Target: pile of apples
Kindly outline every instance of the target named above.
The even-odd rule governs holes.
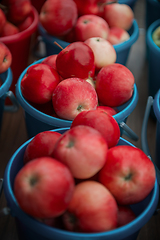
[[[89,126],[95,116],[87,120],[89,125],[78,123],[72,124],[70,129],[62,133],[51,131],[47,131],[39,133],[26,146],[22,160],[24,164],[17,174],[14,181],[14,193],[20,207],[23,211],[41,222],[50,226],[75,232],[91,233],[109,231],[125,225],[137,217],[130,206],[144,200],[154,187],[156,177],[154,165],[141,149],[137,148],[132,145],[115,145],[109,147],[108,142],[97,127],[99,125]],[[107,123],[101,126],[104,130]],[[98,111],[104,116],[104,111]],[[111,134],[110,138],[114,138],[114,134]],[[100,118],[97,116],[100,125]],[[110,114],[110,118],[114,118]]]
[[[114,61],[110,62],[111,58],[104,54],[103,47],[104,45],[96,41],[95,52],[98,46],[101,51],[97,52],[97,59],[96,54],[86,42],[75,42],[70,44],[56,55],[52,55],[45,58],[40,62],[33,64],[28,68],[21,81],[21,90],[24,97],[30,104],[39,110],[49,115],[63,119],[72,121],[78,114],[84,111],[93,110],[97,109],[98,106],[104,107],[106,111],[113,111],[113,114],[117,113],[117,107],[128,101],[133,95],[135,79],[131,71],[126,66],[114,62]]]
[[[130,6],[126,4],[121,4],[116,1],[112,0],[87,0],[83,1],[79,0],[65,0],[67,1],[59,0],[47,0],[43,5],[39,14],[39,20],[44,28],[50,35],[55,36],[67,42],[71,43],[77,41],[85,41],[90,38],[95,37],[99,37],[104,39],[113,45],[118,44],[127,40],[130,38],[128,31],[132,26],[134,17],[134,13]]]
[[[32,24],[33,20],[32,16],[31,15],[32,8],[32,4],[30,0],[3,0],[1,1],[0,16],[0,38],[13,35],[25,30],[26,29]]]

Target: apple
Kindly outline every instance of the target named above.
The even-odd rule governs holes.
[[[53,157],[66,165],[70,170],[73,176],[78,179],[86,179],[91,177],[95,175],[104,165],[106,161],[107,156],[108,146],[106,141],[99,131],[91,127],[87,126],[80,125],[74,127],[63,133],[55,145],[53,153]],[[87,148],[86,146],[87,143]]]
[[[97,110],[100,110],[112,115],[112,116],[118,113],[118,109],[112,107],[100,105],[98,107],[97,105]]]
[[[96,71],[98,71],[103,67],[116,62],[117,55],[115,50],[111,43],[107,40],[100,37],[91,37],[84,41],[92,50],[94,54],[95,64]]]
[[[95,37],[100,37],[106,39],[107,39],[109,31],[109,27],[108,24],[103,18],[96,15],[88,14],[89,15],[84,15],[79,17],[76,23],[75,28],[75,35],[76,41],[84,41],[88,39],[88,38]]]
[[[26,17],[25,20],[24,20],[17,25],[17,26],[20,31],[24,31],[25,30],[32,24],[33,20],[32,16],[30,15]]]
[[[131,27],[133,23],[134,17],[134,13],[130,6],[126,4],[114,3],[110,4],[106,4],[104,7],[104,13],[103,17],[106,21],[108,23],[109,27],[120,27],[126,30],[129,30]]]
[[[40,63],[32,65],[31,65],[27,70],[21,81],[21,87],[22,95],[28,100],[34,103],[43,104],[50,101],[52,98],[52,94],[55,88],[58,84],[60,81],[59,75],[58,74],[53,68],[46,64]]]
[[[48,131],[43,131],[45,132],[41,132],[34,136],[27,146],[25,150],[23,160],[24,164],[25,164],[30,161],[36,158],[43,157],[47,156],[50,157],[52,156],[55,144],[60,137],[62,135],[58,132]]]
[[[92,127],[100,132],[105,139],[107,143],[109,148],[113,147],[114,146],[118,143],[120,136],[120,129],[118,124],[114,117],[102,110],[97,110],[91,110],[84,112],[79,113],[74,119],[71,125],[71,128],[76,126],[79,125],[86,125]]]
[[[135,79],[131,71],[125,66],[121,64],[117,63],[113,63],[102,68],[97,75],[96,84],[95,88],[98,96],[99,102],[101,102],[101,104],[106,105],[112,107],[117,107],[123,104],[128,101],[131,97],[133,93],[134,87]]]
[[[83,42],[78,41],[70,44],[59,53],[56,59],[56,68],[61,77],[65,79],[66,78],[76,77],[86,79],[93,76],[95,71],[94,56],[94,54],[92,50],[88,45]]]
[[[158,27],[154,30],[152,34],[152,38],[155,44],[159,47],[160,47],[160,26]]]
[[[52,218],[61,215],[67,209],[72,197],[74,190],[75,185],[73,177],[69,169],[63,164],[55,159],[48,157],[40,157],[42,158],[37,158],[29,162],[22,167],[17,174],[14,181],[14,194],[17,201],[21,209],[26,213],[36,218]]]
[[[57,71],[56,65],[56,61],[58,54],[54,54],[49,56],[47,56],[44,60],[43,59],[41,63],[44,63],[49,65],[55,69]]]
[[[39,16],[39,20],[42,25],[45,29],[50,35],[61,36],[62,36],[66,34],[73,28],[76,23],[78,16],[77,7],[74,1],[72,0],[47,0],[43,5],[40,12]]]
[[[125,29],[118,27],[110,27],[109,34],[107,39],[112,45],[119,44],[130,39],[130,35],[129,34]]]
[[[85,80],[80,78],[67,78],[69,79],[65,79],[58,84],[53,92],[52,97],[52,99],[53,107],[57,115],[61,118],[69,120],[73,120],[79,113],[83,111],[87,111],[92,109],[96,109],[98,102],[97,94],[93,86]]]
[[[0,37],[4,37],[14,35],[20,32],[17,26],[7,20],[6,20],[5,24],[0,34]]]
[[[30,0],[8,0],[7,7],[7,19],[14,24],[17,24],[25,20],[26,17],[31,13],[32,9],[32,5]]]
[[[0,7],[0,32],[1,32],[4,26],[6,21],[6,17],[4,12]]]
[[[103,2],[104,4],[105,0],[84,0],[86,1],[78,0],[74,0],[75,4],[76,3],[78,11],[78,15],[80,16],[88,14],[92,14],[97,15],[102,17],[103,15]]]
[[[95,181],[85,181],[76,185],[73,195],[66,212],[63,215],[63,221],[66,229],[70,231],[76,232],[80,232],[91,233],[108,231],[116,228],[117,224],[117,213],[118,209],[117,204],[114,198],[110,192],[101,184]]]
[[[116,200],[119,205],[127,205],[134,204],[143,200],[150,193],[154,186],[156,178],[156,174],[154,166],[152,162],[144,152],[140,149],[132,146],[124,145],[121,145],[110,148],[108,151],[107,160],[104,166],[99,173],[99,181],[112,193]]]
[[[12,60],[12,55],[8,47],[2,42],[0,42],[0,54],[1,52],[0,57],[0,74],[6,71],[7,71],[7,69],[11,66]]]
[[[125,206],[121,205],[118,205],[118,220],[117,227],[120,227],[125,225],[129,223],[135,219],[136,219],[136,216],[134,212],[133,211],[130,206],[124,205]]]

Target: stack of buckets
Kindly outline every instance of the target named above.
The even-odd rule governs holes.
[[[29,216],[20,209],[13,192],[13,184],[16,175],[23,165],[23,157],[25,149],[33,136],[40,132],[48,130],[55,131],[62,133],[69,129],[72,122],[47,115],[39,111],[29,104],[24,98],[21,91],[21,81],[29,66],[25,70],[23,69],[18,79],[16,86],[16,96],[18,101],[24,110],[28,135],[30,139],[18,148],[9,161],[6,168],[4,178],[4,192],[11,215],[15,217],[16,222],[19,235],[19,240],[91,240],[136,240],[140,230],[150,219],[156,210],[159,197],[159,187],[156,179],[154,187],[150,194],[142,201],[137,204],[130,205],[137,216],[135,220],[126,225],[110,231],[97,233],[83,233],[71,232],[48,226]],[[131,38],[125,43],[119,44],[115,46],[118,56],[118,62],[125,65],[127,60],[130,49],[133,44],[137,39],[139,34],[137,22],[134,19],[133,25],[130,31]],[[120,107],[118,113],[114,117],[118,123],[126,121],[128,117],[135,108],[138,101],[138,91],[135,83],[134,88],[134,92],[132,98],[125,104]],[[47,55],[51,55],[56,53],[55,47],[52,43],[56,40],[62,47],[66,46],[62,44],[68,44],[48,35],[39,24],[39,29],[48,50]],[[129,145],[134,146],[123,138],[120,138],[118,145]],[[44,59],[41,59],[31,64],[39,63]],[[20,60],[18,60],[19,64]]]

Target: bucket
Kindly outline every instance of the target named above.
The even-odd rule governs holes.
[[[98,233],[81,233],[71,232],[47,226],[39,222],[25,213],[20,209],[13,192],[13,186],[14,180],[16,175],[23,165],[23,158],[24,152],[30,140],[21,145],[13,155],[9,161],[5,170],[4,179],[4,192],[11,215],[15,218],[18,231],[19,235],[19,240],[81,240],[136,240],[139,232],[142,227],[147,223],[152,216],[156,210],[158,202],[159,194],[159,187],[156,179],[154,187],[150,194],[142,201],[136,204],[131,205],[132,210],[134,211],[137,217],[133,221],[126,225],[110,231]],[[127,141],[122,138],[120,138],[118,145],[133,145]],[[62,129],[55,130],[61,133],[65,132],[68,128]]]
[[[62,48],[64,48],[69,45],[69,43],[48,34],[39,22],[38,29],[40,36],[41,37],[37,39],[37,44],[35,44],[34,55],[36,55],[38,57],[45,57],[54,54],[58,54],[61,50],[58,46],[54,44],[55,40]],[[129,55],[130,50],[132,46],[137,40],[139,36],[139,28],[136,20],[134,19],[132,26],[129,31],[130,37],[127,41],[124,42],[119,44],[113,45],[115,49],[117,55],[117,59],[116,62],[121,64],[126,65],[127,60]],[[45,56],[39,55],[36,51],[37,46],[41,43],[39,42],[43,42],[46,50]]]
[[[12,61],[11,68],[13,75],[13,80],[10,89],[14,94],[15,92],[15,85],[17,81],[17,80],[21,73],[28,65],[30,50],[30,46],[32,34],[37,30],[38,22],[38,18],[39,20],[38,14],[35,8],[32,7],[31,15],[33,19],[33,21],[31,25],[25,30],[16,34],[10,36],[2,37],[1,36],[0,41],[4,43],[9,49],[12,55]]]
[[[160,19],[160,2],[157,0],[146,0],[146,14],[145,18],[146,24],[146,28],[147,30],[149,26],[154,22],[159,19]]]
[[[25,115],[25,120],[28,136],[30,138],[34,136],[40,132],[58,128],[70,127],[72,123],[72,121],[62,119],[50,116],[38,110],[26,101],[22,94],[21,89],[21,81],[27,70],[30,66],[41,62],[44,58],[37,61],[36,61],[30,65],[23,71],[18,80],[16,86],[16,96],[19,103],[22,107],[24,109]],[[137,136],[133,133],[131,129],[127,128],[127,126],[125,123],[127,119],[128,115],[129,116],[136,106],[138,101],[138,92],[136,84],[134,84],[134,91],[132,96],[130,100],[124,104],[119,107],[118,108],[119,112],[113,116],[120,125],[121,129],[124,128],[124,131],[130,132],[132,136],[133,139],[134,137],[137,141]]]
[[[160,26],[160,19],[158,19],[150,25],[147,31],[146,38],[147,49],[148,67],[148,95],[152,96],[154,97],[160,87],[160,69],[159,65],[160,59],[160,49],[154,42],[152,38],[152,34],[155,29],[159,26]],[[160,10],[159,8],[159,12],[160,14]],[[160,3],[159,4],[160,6]]]
[[[118,0],[118,3],[123,4],[125,4],[129,5],[132,9],[133,11],[135,6],[135,5],[137,1],[138,0]]]
[[[0,133],[1,131],[3,115],[4,110],[7,111],[13,112],[18,110],[18,103],[15,98],[14,93],[13,95],[12,91],[9,91],[9,89],[12,83],[12,72],[10,68],[8,68],[8,70],[3,73],[0,74],[0,80],[2,84],[0,87]],[[11,106],[5,106],[5,100],[7,97],[11,100],[12,104]]]

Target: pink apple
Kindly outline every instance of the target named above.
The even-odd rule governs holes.
[[[37,158],[29,162],[23,166],[17,174],[14,181],[14,193],[17,201],[21,209],[25,212],[33,217],[38,218],[50,218],[58,216],[62,214],[67,209],[68,205],[71,200],[74,190],[75,185],[74,180],[70,171],[66,166],[55,159],[48,157],[40,157],[42,158]]]
[[[60,81],[59,75],[58,74],[53,68],[46,64],[40,63],[39,64],[35,64],[30,66],[27,70],[21,82],[21,90],[24,97],[25,98],[30,101],[34,103],[42,104],[48,102],[52,99],[52,94],[55,88],[58,84]]]
[[[4,37],[9,36],[16,34],[20,32],[17,26],[7,20],[5,23],[5,24],[0,34],[0,37]]]
[[[103,16],[107,23],[108,23],[109,27],[120,27],[126,30],[129,30],[131,28],[133,21],[134,17],[134,13],[130,6],[126,4],[114,3],[110,4],[106,4],[104,8],[104,14]]]
[[[76,23],[78,15],[77,11],[77,7],[74,1],[72,0],[47,0],[43,5],[40,12],[39,17],[40,22],[45,29],[50,35],[61,36],[65,35],[66,34],[73,28]]]
[[[79,17],[80,16],[88,14],[92,14],[100,16],[104,15],[103,14],[103,2],[104,4],[105,0],[84,0],[86,1],[78,0],[74,0],[75,4],[76,3],[78,10]]]
[[[143,200],[150,193],[153,188],[155,183],[156,175],[154,166],[152,162],[145,154],[141,149],[131,146],[124,145],[120,145],[112,148],[108,150],[107,160],[104,166],[99,173],[99,181],[112,193],[116,200],[118,204],[123,205],[128,205],[136,203]]]
[[[120,227],[125,225],[129,223],[135,219],[136,219],[136,215],[135,214],[131,208],[131,207],[126,205],[122,206],[123,205],[118,205],[118,222],[117,227]]]
[[[95,175],[104,165],[106,161],[107,156],[108,146],[106,141],[102,135],[95,129],[91,127],[87,126],[80,125],[72,128],[63,134],[59,139],[55,145],[55,148],[53,152],[53,158],[57,159],[66,165],[70,170],[72,174],[75,178],[82,179],[86,179],[91,177]],[[87,148],[86,146],[87,143]]]
[[[114,63],[109,65],[102,68],[97,75],[96,84],[95,88],[99,99],[99,102],[101,102],[101,104],[106,105],[112,107],[117,107],[123,104],[128,101],[131,97],[133,93],[135,80],[133,75],[131,71],[125,66],[121,64],[117,63]]]
[[[120,129],[118,124],[116,120],[109,114],[102,110],[97,110],[91,110],[84,112],[79,113],[75,118],[72,123],[71,126],[71,128],[76,126],[79,125],[86,125],[92,127],[100,132],[106,140],[107,143],[109,148],[113,147],[114,146],[118,143],[120,136]]]
[[[115,50],[111,43],[107,40],[100,37],[90,37],[92,38],[88,38],[85,42],[92,50],[94,54],[95,63],[96,71],[98,71],[103,67],[116,62],[117,55]]]
[[[27,147],[24,154],[23,160],[25,164],[30,161],[36,158],[43,157],[51,157],[53,153],[54,147],[58,139],[59,139],[61,135],[59,132],[47,131],[43,131],[45,132],[41,132],[34,136],[27,146]]]
[[[63,221],[66,229],[70,231],[82,232],[91,233],[98,232],[102,232],[114,229],[117,227],[117,212],[118,208],[115,200],[111,193],[101,184],[95,181],[85,181],[78,184],[75,188],[74,193],[66,212],[63,215]]]
[[[78,78],[69,78],[60,82],[55,89],[52,96],[52,101],[54,109],[57,115],[61,118],[69,120],[73,120],[79,113],[83,111],[87,111],[92,109],[96,109],[98,102],[97,94],[93,86],[85,80]]]
[[[4,43],[0,42],[0,54],[1,52],[0,57],[0,74],[6,71],[7,71],[7,69],[11,66],[12,60],[12,55],[9,49]]]
[[[100,110],[112,115],[112,116],[118,113],[118,109],[113,108],[108,106],[102,106],[104,105],[101,106],[100,104],[98,107],[97,105],[97,110]]]
[[[119,44],[130,39],[130,35],[129,34],[125,29],[118,27],[111,27],[109,31],[109,34],[107,39],[112,45]]]
[[[75,42],[70,44],[59,53],[56,59],[56,68],[61,77],[65,79],[66,78],[76,77],[86,79],[93,76],[95,71],[94,56],[94,54],[92,50],[88,45],[83,42]]]
[[[6,21],[6,17],[4,12],[0,7],[0,32],[1,32],[4,26]]]
[[[106,39],[107,39],[109,31],[109,27],[107,22],[102,18],[96,15],[88,14],[89,15],[84,15],[78,18],[78,19],[75,26],[75,35],[76,41],[84,41],[88,39],[88,38],[95,37],[100,37]]]

